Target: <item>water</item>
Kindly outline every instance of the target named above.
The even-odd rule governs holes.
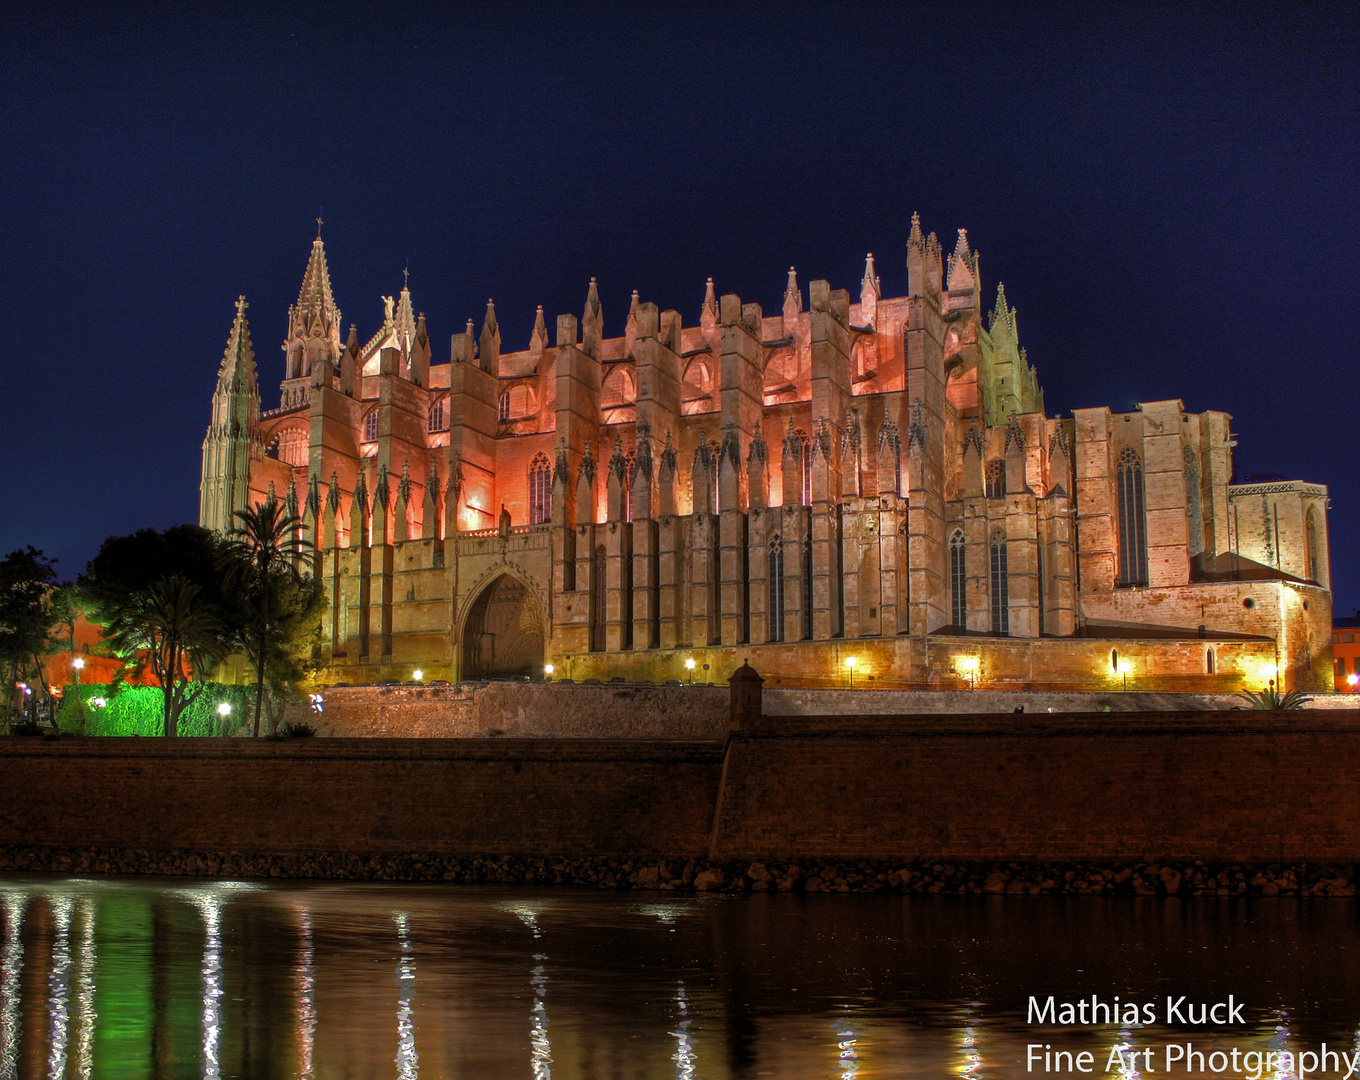
[[[1165,1044],[1190,1042],[1199,1051],[1360,1050],[1360,912],[1354,900],[1143,899],[642,894],[530,888],[223,883],[0,877],[0,1080],[71,1077],[414,1078],[737,1078],[1007,1077],[1044,1074],[1024,1067],[1028,1043],[1093,1055],[1095,1075],[1161,1077]],[[1190,1002],[1245,1001],[1244,1024],[1226,1028],[1104,1024],[1061,1030],[1027,1023],[1028,997],[1156,1002],[1184,994]],[[1153,1070],[1130,1065],[1131,1051],[1154,1048]],[[1124,1048],[1124,1066],[1104,1072],[1115,1047]],[[1297,1076],[1277,1063],[1264,1077]]]

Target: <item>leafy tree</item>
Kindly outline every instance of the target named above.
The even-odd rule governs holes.
[[[29,546],[12,552],[0,561],[0,673],[5,679],[4,709],[12,722],[22,707],[13,692],[18,682],[40,664],[40,658],[45,649],[51,624],[51,596],[56,580],[54,561],[39,550]]]
[[[206,601],[198,584],[174,573],[124,597],[105,624],[109,642],[122,654],[133,658],[138,672],[149,667],[161,686],[164,700],[164,735],[177,737],[179,714],[207,687],[207,676],[228,652],[222,626],[214,607]]]
[[[295,555],[310,545],[303,535],[303,521],[297,516],[289,513],[277,499],[270,498],[253,508],[234,512],[237,523],[218,562],[227,569],[228,580],[245,581],[248,596],[256,613],[254,649],[257,675],[254,735],[259,737],[271,633],[279,619],[271,614],[271,603],[278,578],[281,584],[302,583],[303,577],[295,563]]]
[[[128,599],[160,579],[177,575],[197,585],[203,600],[214,605],[221,605],[221,575],[217,565],[221,543],[212,531],[197,526],[181,525],[164,530],[144,529],[130,535],[106,538],[78,582],[89,615],[104,625]]]
[[[184,524],[163,530],[143,529],[131,535],[107,538],[77,583],[89,615],[105,627],[107,642],[128,666],[115,685],[120,686],[127,672],[140,674],[150,670],[160,683],[165,707],[163,732],[176,736],[181,712],[202,692],[202,676],[230,652],[238,630],[223,618],[222,576],[217,565],[222,543],[210,530]],[[199,675],[199,689],[191,690],[187,682]]]

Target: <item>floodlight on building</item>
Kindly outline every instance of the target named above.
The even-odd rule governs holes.
[[[414,680],[418,682],[422,680],[424,673],[422,669],[417,669],[413,671],[413,676]]]

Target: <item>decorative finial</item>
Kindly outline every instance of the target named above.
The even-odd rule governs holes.
[[[243,317],[245,310],[248,306],[244,295],[239,295],[236,304],[236,309],[238,317]]]
[[[403,270],[404,280],[404,290],[407,290],[409,286],[409,258]]]
[[[323,220],[321,214],[321,207],[319,207],[318,217],[315,219],[318,227],[316,240],[321,240],[321,227],[323,224]]]

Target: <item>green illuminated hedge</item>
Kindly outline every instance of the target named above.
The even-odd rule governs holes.
[[[164,728],[164,700],[161,688],[123,685],[115,694],[104,684],[82,684],[79,689],[84,703],[84,724],[74,685],[64,687],[63,703],[58,714],[58,722],[63,731],[105,736],[162,736]],[[208,684],[206,688],[179,717],[179,733],[183,736],[230,736],[250,715],[248,687]],[[231,704],[232,712],[224,719],[216,710],[222,701]],[[101,708],[94,704],[95,698],[104,698],[108,704]]]

